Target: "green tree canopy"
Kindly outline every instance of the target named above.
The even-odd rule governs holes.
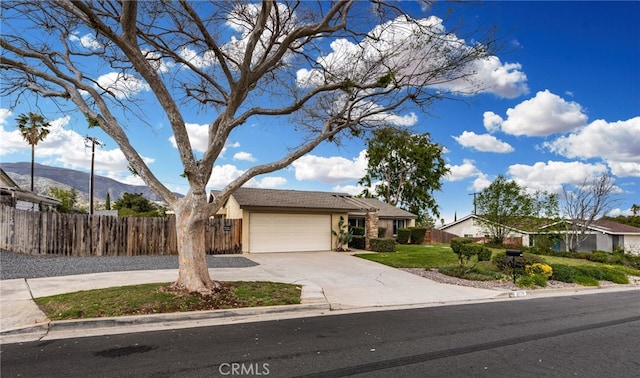
[[[490,236],[495,244],[502,244],[511,229],[520,229],[535,228],[540,218],[552,218],[557,217],[559,207],[557,194],[539,191],[531,193],[514,181],[508,179],[500,174],[490,185],[475,197],[475,208]]]
[[[113,203],[112,208],[118,210],[120,216],[161,216],[158,207],[139,193],[124,193],[122,197]]]
[[[431,141],[429,133],[419,134],[412,134],[409,130],[387,127],[372,131],[372,136],[367,140],[368,144],[367,152],[368,164],[366,175],[358,182],[370,189],[365,189],[362,194],[369,197],[377,197],[392,205],[397,206],[418,215],[418,223],[429,223],[429,212],[439,217],[439,210],[433,192],[441,189],[441,180],[449,171],[442,156],[444,147]]]
[[[61,189],[63,188],[50,187],[49,190],[50,195],[55,198],[61,200],[61,204],[57,208],[59,212],[65,213],[69,213],[74,211],[74,206],[76,205],[77,199],[78,194],[75,188],[69,190]]]
[[[44,140],[49,133],[50,124],[45,119],[42,115],[31,112],[27,114],[20,114],[16,120],[18,129],[25,140],[31,147],[31,185],[30,190],[34,192],[34,171],[35,151],[35,147],[39,142]]]

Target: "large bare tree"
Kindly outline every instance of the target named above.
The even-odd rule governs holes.
[[[577,251],[579,247],[589,236],[587,232],[594,222],[598,219],[604,216],[614,208],[617,201],[616,192],[617,188],[612,177],[608,174],[603,174],[598,177],[585,178],[582,183],[578,185],[572,190],[563,186],[563,215],[567,220],[567,225],[565,235],[565,251]]]
[[[476,61],[493,58],[493,44],[476,38],[472,44],[446,30],[440,18],[413,19],[400,9],[401,3],[345,1],[263,1],[259,2],[225,1],[9,1],[1,1],[2,17],[0,72],[3,82],[2,95],[16,102],[33,94],[73,105],[115,141],[127,159],[131,168],[176,214],[179,251],[179,275],[174,287],[209,294],[219,286],[209,275],[204,252],[204,224],[239,187],[255,176],[282,169],[326,140],[338,140],[343,135],[358,134],[363,129],[389,124],[407,103],[425,107],[456,92],[474,93],[485,88],[474,79]],[[265,122],[269,119],[286,119],[294,130],[307,131],[279,160],[253,166],[223,188],[214,199],[205,190],[215,163],[233,130],[255,119]],[[147,112],[163,112],[172,130],[189,189],[183,198],[176,197],[153,173],[130,140],[127,126],[133,116],[144,122]],[[185,117],[197,107],[212,115],[208,124],[208,143],[203,155],[196,157],[185,124]],[[134,94],[143,90],[152,93],[155,103],[141,103]]]

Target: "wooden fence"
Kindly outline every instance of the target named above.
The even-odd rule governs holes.
[[[0,249],[15,252],[36,255],[99,256],[170,255],[177,255],[176,225],[173,217],[140,218],[134,217],[120,217],[50,212],[39,212],[19,210],[9,206],[0,205]],[[242,219],[210,219],[206,227],[206,254],[242,254]]]

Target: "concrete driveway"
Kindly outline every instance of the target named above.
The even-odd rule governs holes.
[[[307,283],[321,287],[325,296],[333,310],[387,306],[413,305],[466,301],[492,298],[504,293],[499,291],[472,288],[438,283],[400,270],[343,253],[331,252],[310,252],[306,253],[272,253],[247,256],[252,260],[261,265],[245,269],[260,271],[275,280],[294,283]]]

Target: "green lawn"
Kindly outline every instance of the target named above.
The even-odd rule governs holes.
[[[115,287],[83,291],[38,298],[33,299],[42,311],[52,320],[106,317],[176,312],[194,311],[294,304],[300,304],[301,287],[296,285],[270,282],[252,282],[234,281],[232,282],[222,282],[223,289],[214,295],[205,297],[198,294],[177,293],[166,289],[171,283],[160,283]]]
[[[457,257],[450,248],[448,244],[435,244],[431,245],[397,245],[397,252],[356,254],[356,256],[396,268],[422,268],[429,269],[452,265],[456,265],[458,262]]]
[[[395,252],[356,254],[355,256],[377,262],[389,266],[397,268],[415,268],[438,269],[443,273],[453,275],[458,270],[453,268],[459,264],[456,255],[447,244],[421,245],[404,245],[398,244]],[[604,264],[587,260],[550,256],[540,256],[546,264],[560,264],[575,267],[581,267],[602,268],[601,271],[611,270],[630,275],[640,275],[640,270],[636,270],[617,265]],[[467,274],[462,278],[473,279],[493,279],[497,272],[494,265],[489,262],[482,262],[476,266],[472,274]],[[494,255],[505,250],[493,249]],[[473,265],[472,261],[469,265]]]

